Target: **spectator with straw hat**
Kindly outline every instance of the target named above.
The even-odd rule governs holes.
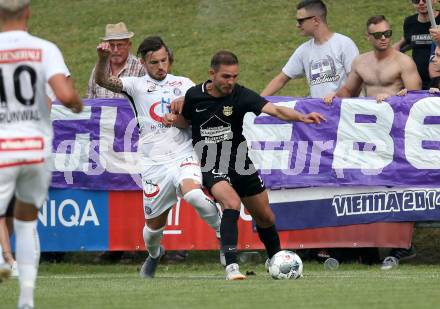
[[[105,35],[102,39],[103,42],[108,42],[111,50],[107,70],[110,75],[118,77],[126,77],[130,76],[139,77],[145,75],[145,70],[137,57],[130,53],[132,44],[131,39],[134,35],[134,33],[128,30],[124,22],[120,22],[116,24],[106,24]],[[87,98],[124,98],[123,94],[115,93],[96,84],[95,79],[95,69],[93,69],[89,80],[87,94]]]

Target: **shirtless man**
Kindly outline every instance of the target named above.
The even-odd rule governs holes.
[[[430,63],[430,70],[431,80],[429,92],[432,93],[440,93],[440,46],[436,46],[435,51]]]
[[[369,18],[367,22],[367,36],[374,50],[360,55],[355,59],[352,65],[352,69],[344,86],[335,93],[331,93],[324,97],[324,102],[330,105],[334,97],[353,97],[358,96],[363,86],[366,96],[372,96],[376,97],[377,102],[381,102],[393,95],[404,95],[409,90],[417,90],[421,89],[421,80],[414,62],[410,57],[392,48],[391,43],[392,30],[390,29],[390,25],[383,15],[377,15]]]

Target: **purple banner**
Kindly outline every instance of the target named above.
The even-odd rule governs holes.
[[[402,97],[393,97],[380,104],[369,98],[336,100],[329,107],[319,99],[312,99],[280,97],[268,97],[272,101],[287,106],[304,113],[315,111],[323,114],[327,120],[319,125],[308,125],[301,123],[287,123],[263,114],[257,117],[249,113],[245,117],[244,134],[248,140],[252,159],[270,189],[284,188],[358,185],[365,186],[436,187],[440,182],[440,98],[419,90]],[[58,188],[77,188],[99,190],[140,190],[140,169],[137,148],[138,133],[135,119],[129,103],[124,100],[86,100],[85,112],[79,115],[72,114],[62,106],[54,105],[52,116],[54,125],[54,174],[52,186]]]

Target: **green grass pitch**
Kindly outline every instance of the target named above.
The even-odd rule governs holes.
[[[241,268],[242,272],[253,271],[256,275],[250,275],[246,281],[225,281],[223,268],[214,261],[200,263],[188,261],[184,264],[172,265],[160,265],[155,280],[142,280],[138,277],[136,265],[99,265],[68,263],[41,265],[36,292],[36,308],[209,308],[355,308],[440,308],[440,266],[412,265],[402,265],[390,271],[381,271],[378,265],[370,266],[355,264],[343,264],[335,271],[324,270],[323,265],[315,262],[304,263],[304,277],[297,280],[274,280],[266,273],[263,264],[242,264]],[[18,280],[12,279],[0,284],[0,308],[15,308],[18,290]]]

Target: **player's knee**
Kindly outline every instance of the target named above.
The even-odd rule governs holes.
[[[193,189],[186,193],[183,197],[189,204],[196,208],[200,209],[208,208],[206,207],[212,208],[216,210],[215,202],[207,196],[205,194],[200,188],[196,188],[198,189]]]
[[[161,237],[163,233],[163,231],[165,227],[157,228],[159,229],[154,229],[148,226],[149,225],[144,225],[143,231],[143,236],[144,240],[149,240],[149,239],[157,237]]]
[[[226,209],[230,209],[240,211],[241,205],[241,201],[239,198],[235,197],[229,197],[220,202],[223,208]]]
[[[253,218],[256,222],[257,225],[263,228],[266,228],[271,226],[275,224],[275,216],[273,212],[264,212],[266,213],[259,215],[261,216],[256,216]]]

